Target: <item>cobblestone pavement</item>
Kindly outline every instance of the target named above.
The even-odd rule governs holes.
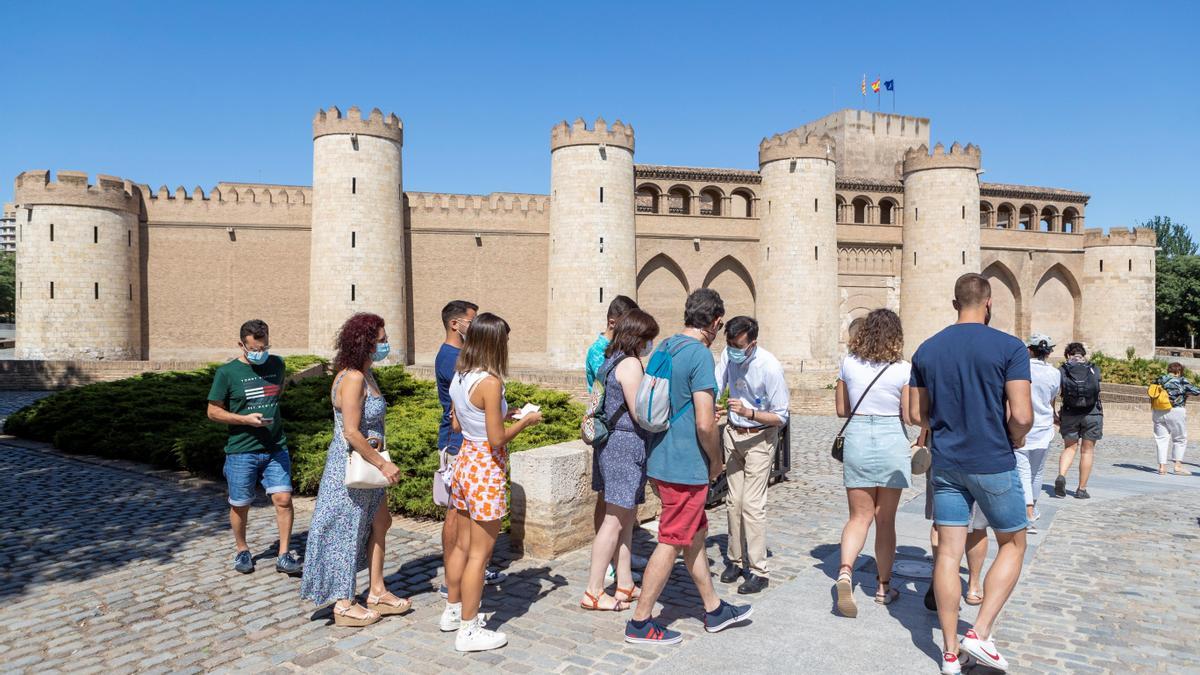
[[[129,672],[270,671],[451,672],[469,668],[518,672],[621,672],[646,669],[673,651],[624,644],[620,638],[625,615],[578,610],[589,551],[579,550],[553,561],[512,560],[505,539],[498,544],[497,562],[510,573],[508,581],[485,592],[484,611],[494,613],[489,623],[509,633],[510,645],[496,652],[460,656],[452,650],[453,636],[438,632],[440,561],[438,524],[398,519],[388,539],[389,587],[414,599],[415,611],[360,630],[334,628],[328,614],[298,600],[298,580],[273,572],[274,527],[271,509],[261,500],[250,513],[250,542],[259,559],[256,573],[242,576],[230,570],[231,546],[222,487],[102,461],[85,462],[50,451],[0,439],[0,642],[6,672]],[[1194,575],[1200,478],[1160,477],[1132,468],[1153,455],[1146,441],[1104,440],[1091,501],[1059,500],[1060,508],[1003,622],[1003,640],[1015,670],[1126,670],[1200,666],[1185,634],[1200,616]],[[822,561],[835,553],[845,510],[838,465],[825,455],[838,421],[830,418],[796,418],[792,478],[770,492],[771,595],[790,583],[826,574]],[[931,651],[897,623],[887,634],[867,633],[865,625],[846,620],[826,635],[796,635],[830,651],[858,641],[901,650]],[[711,639],[700,630],[698,595],[679,565],[663,598],[663,616],[685,634],[685,645]],[[710,513],[709,555],[718,571],[726,540],[724,514],[718,508]],[[1151,497],[1104,488],[1127,477],[1166,485]],[[312,501],[299,498],[293,545],[302,549]],[[640,530],[635,547],[644,556],[653,548],[650,534]],[[911,589],[900,602],[919,603],[919,587]],[[759,627],[772,627],[771,616],[760,616]],[[735,668],[737,652],[724,655]],[[717,584],[724,597],[733,587]],[[824,593],[812,602],[829,603]]]
[[[6,390],[0,389],[0,429],[2,429],[3,422],[6,417],[12,413],[32,403],[53,393],[52,391],[38,391]]]

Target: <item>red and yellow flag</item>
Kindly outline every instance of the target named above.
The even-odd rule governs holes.
[[[877,94],[880,90],[880,85],[881,81],[878,77],[876,80],[871,83],[871,90]]]

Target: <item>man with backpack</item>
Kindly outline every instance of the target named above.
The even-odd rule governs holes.
[[[1060,366],[1062,405],[1058,416],[1064,448],[1060,456],[1058,474],[1054,484],[1054,496],[1060,498],[1066,497],[1066,475],[1072,465],[1077,445],[1080,451],[1079,476],[1078,486],[1074,496],[1079,499],[1090,499],[1087,486],[1093,464],[1095,444],[1102,438],[1103,424],[1103,410],[1100,398],[1101,374],[1099,367],[1086,359],[1086,350],[1080,342],[1073,342],[1068,344],[1065,350],[1066,361]]]
[[[706,549],[707,521],[704,509],[709,485],[724,469],[715,411],[716,392],[715,365],[709,348],[722,328],[725,309],[719,294],[707,288],[694,291],[686,301],[683,332],[662,341],[652,356],[636,400],[638,422],[656,434],[648,444],[647,474],[654,482],[662,503],[658,532],[660,540],[644,572],[643,588],[633,615],[625,630],[625,642],[662,645],[681,642],[682,634],[668,629],[651,618],[653,608],[664,588],[680,551],[704,605],[704,623],[706,632],[717,632],[750,618],[751,606],[735,606],[721,600],[714,590]]]

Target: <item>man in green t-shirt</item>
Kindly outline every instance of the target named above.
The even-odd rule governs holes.
[[[229,490],[230,520],[237,548],[234,560],[234,570],[247,574],[254,571],[254,561],[246,541],[246,526],[249,508],[254,498],[256,482],[260,482],[274,504],[279,536],[276,570],[288,574],[299,574],[303,567],[297,554],[288,549],[293,523],[291,464],[281,418],[278,410],[285,377],[285,365],[282,358],[269,355],[269,328],[262,320],[250,320],[241,326],[239,337],[241,356],[217,368],[209,394],[207,413],[210,420],[228,425],[224,472]]]

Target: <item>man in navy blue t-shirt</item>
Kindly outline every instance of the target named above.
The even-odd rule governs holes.
[[[993,529],[1000,548],[985,581],[984,599],[974,626],[961,641],[961,647],[981,662],[1002,670],[1008,665],[991,640],[993,623],[1018,581],[1026,546],[1025,533],[1027,522],[1022,485],[1015,465],[1014,448],[1022,446],[1033,421],[1029,353],[1020,339],[989,327],[991,315],[991,288],[987,278],[975,273],[960,276],[954,287],[954,304],[959,320],[925,341],[913,354],[910,386],[916,395],[911,397],[910,413],[914,421],[931,430],[933,513],[939,537],[933,583],[944,640],[943,672],[958,672],[958,612],[961,590],[959,573],[972,506],[977,503]]]

